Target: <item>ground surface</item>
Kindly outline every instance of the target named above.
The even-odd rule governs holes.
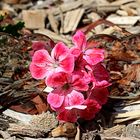
[[[1,32],[0,35],[0,110],[0,131],[1,139],[30,139],[59,137],[56,139],[67,139],[71,137],[76,140],[135,140],[140,139],[140,129],[139,125],[140,109],[139,101],[140,91],[140,22],[140,5],[139,0],[118,0],[114,1],[98,0],[76,0],[66,1],[49,0],[43,1],[9,0],[4,0],[0,2],[1,9],[0,12],[3,16],[6,13],[11,17],[4,20],[0,20],[0,27],[4,26],[8,23],[13,25],[16,20],[23,20],[25,23],[25,28],[20,31],[21,36],[9,35],[9,33]],[[49,113],[50,109],[46,101],[46,93],[43,91],[45,87],[44,81],[36,81],[31,76],[28,67],[31,61],[30,54],[32,50],[31,45],[32,41],[42,40],[50,42],[49,36],[54,42],[62,41],[69,46],[72,46],[71,37],[75,30],[79,29],[84,31],[91,44],[93,40],[100,43],[98,47],[106,50],[105,63],[106,67],[109,72],[112,85],[109,87],[110,95],[107,103],[96,117],[94,120],[88,121],[79,120],[79,122],[75,124],[69,123],[58,123],[53,112]],[[41,114],[39,115],[31,116],[34,114]],[[42,115],[42,112],[48,112]]]

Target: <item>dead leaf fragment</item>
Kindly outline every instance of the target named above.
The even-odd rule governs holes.
[[[76,135],[77,129],[75,125],[76,124],[71,123],[67,123],[69,122],[61,124],[56,128],[51,131],[53,132],[51,132],[53,137],[63,136],[70,137],[74,137]]]
[[[39,114],[43,113],[41,112],[46,112],[48,108],[46,104],[41,98],[39,95],[37,96],[31,100],[35,103],[35,107],[36,107]]]
[[[140,82],[140,64],[136,64],[132,65],[129,67],[124,71],[125,75],[122,79],[117,82],[123,85],[130,85],[130,82],[134,81],[132,82],[136,81],[134,82]]]

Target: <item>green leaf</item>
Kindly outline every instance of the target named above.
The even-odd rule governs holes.
[[[2,15],[0,15],[0,21],[4,19],[4,16]]]
[[[20,31],[24,26],[24,22],[19,21],[18,23],[13,25],[11,24],[6,25],[4,26],[0,26],[0,32],[5,32],[10,34],[14,36],[18,36],[16,37],[20,36],[19,30]]]

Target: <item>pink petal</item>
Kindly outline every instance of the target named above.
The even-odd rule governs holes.
[[[48,72],[45,67],[40,67],[36,65],[33,63],[31,63],[29,67],[32,77],[36,79],[44,79],[47,75]]]
[[[87,62],[88,63],[92,65],[95,65],[100,62],[104,60],[104,51],[100,49],[89,49],[85,51],[85,55],[83,57]]]
[[[109,74],[107,70],[105,68],[101,63],[99,63],[93,67],[93,73],[96,80],[99,81],[105,80],[108,81],[109,79]]]
[[[62,86],[67,82],[67,74],[62,72],[58,73],[54,73],[51,75],[47,77],[45,82],[47,83],[45,84],[51,87],[55,87]]]
[[[68,89],[64,87],[64,86],[63,84],[60,88],[59,86],[55,88],[52,92],[52,93],[57,94],[64,96],[65,96],[71,93],[73,89],[70,87],[68,87]],[[66,98],[65,100],[67,100]]]
[[[77,120],[77,112],[76,114],[75,110],[69,110],[71,111],[67,110],[64,110],[64,111],[58,114],[57,119],[62,121],[71,122],[76,122]]]
[[[89,81],[84,80],[82,76],[81,78],[79,75],[73,75],[72,78],[72,85],[74,89],[81,91],[87,91],[89,87],[88,85]]]
[[[57,44],[56,44],[51,53],[52,58],[56,60],[56,61],[60,61],[65,58],[68,54],[69,52],[70,54],[70,51],[68,47],[67,46],[66,47],[64,43],[60,42]]]
[[[107,87],[111,85],[109,82],[109,74],[102,64],[100,63],[99,63],[94,66],[93,67],[93,83],[94,81],[97,88],[103,87],[101,88],[106,87]]]
[[[87,71],[81,71],[84,73],[83,80],[86,84],[87,82],[87,85],[92,81],[91,74],[86,72]]]
[[[66,58],[65,56],[65,60],[64,58],[60,63],[60,70],[67,73],[71,73],[74,69],[74,56],[70,54],[69,55],[68,54]]]
[[[76,47],[80,49],[81,51],[84,50],[85,50],[86,44],[86,38],[83,32],[79,30],[79,31],[76,32],[72,39],[72,40]]]
[[[83,60],[83,54],[81,54],[76,58],[75,63],[74,70],[77,71],[85,70],[85,66],[88,64],[84,58]]]
[[[45,67],[43,66],[47,65],[51,65],[52,61],[53,61],[49,54],[47,50],[41,49],[43,50],[39,50],[34,53],[32,60],[32,62],[36,64],[37,65]]]
[[[95,84],[96,87],[94,88],[103,88],[107,87],[111,85],[111,83],[107,82],[109,81],[103,80],[101,81],[96,81]]]
[[[67,96],[64,96],[64,99],[62,105],[59,107],[54,107],[52,106],[50,107],[58,113],[63,112],[64,111],[66,106],[68,106],[68,101],[65,97]],[[60,93],[59,95],[61,95]],[[53,92],[52,91],[52,93],[53,93]]]
[[[68,110],[76,109],[83,110],[87,108],[87,106],[85,105],[76,105],[72,106],[68,106],[64,108]]]
[[[49,93],[47,97],[47,100],[50,105],[54,108],[58,108],[61,107],[64,101],[64,96],[62,96],[58,94]]]
[[[72,47],[70,50],[71,54],[75,56],[76,57],[78,57],[82,52],[79,48],[75,47]]]
[[[100,111],[101,107],[96,100],[87,99],[84,104],[88,107],[84,110],[81,110],[80,113],[80,117],[85,119],[86,120],[90,120],[94,118],[97,112],[98,113]]]
[[[109,95],[109,92],[107,88],[95,88],[97,89],[93,89],[92,93],[89,98],[92,99],[96,100],[100,105],[102,105],[106,103]]]
[[[79,105],[83,104],[84,100],[85,102],[83,94],[74,90],[69,94],[67,95],[69,106],[78,105]]]

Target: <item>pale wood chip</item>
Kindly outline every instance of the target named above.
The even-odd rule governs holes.
[[[114,5],[115,4],[116,5],[120,5],[132,2],[135,2],[135,0],[119,0],[115,1],[109,4]]]
[[[24,140],[68,140],[68,138],[64,137],[51,138],[37,138],[39,139],[36,138],[24,137]]]
[[[80,140],[80,129],[81,128],[77,127],[77,132],[74,140]]]
[[[61,10],[63,13],[79,8],[77,7],[83,7],[81,8],[88,9],[93,7],[96,8],[97,7],[97,3],[96,5],[95,0],[76,0],[78,1],[73,1],[69,3],[64,3],[57,7],[52,8],[48,10],[47,11],[47,12],[50,11],[55,15],[61,14],[60,13]]]
[[[36,128],[30,127],[32,126],[20,125],[14,124],[10,124],[10,128],[8,128],[8,132],[12,135],[17,135],[15,134],[23,135],[27,136],[36,137],[44,136],[45,132],[43,132],[40,130]]]
[[[63,33],[68,33],[68,32],[76,30],[77,27],[84,13],[84,9],[78,8],[80,9],[78,9],[71,11],[67,12],[64,20],[64,27],[62,27],[63,29]]]
[[[132,3],[128,3],[124,5],[120,5],[120,9],[124,9],[122,8],[124,7],[137,8],[139,8],[140,6],[140,4],[136,2],[130,2]]]
[[[109,5],[110,3],[106,0],[96,0],[96,2],[98,5],[101,4],[105,4]]]
[[[10,138],[10,134],[6,131],[0,131],[0,135],[5,139],[6,139]]]
[[[99,33],[102,34],[106,34],[110,35],[116,31],[121,31],[119,30],[121,29],[116,26],[112,26],[110,27],[109,27],[105,29],[101,32]]]
[[[121,10],[117,10],[116,13],[121,16],[128,16],[128,15],[127,11]]]
[[[47,10],[47,12],[51,11],[54,15],[58,15],[60,13],[60,9],[62,12],[66,12],[77,8],[82,5],[82,1],[81,0],[77,0],[79,1],[75,1],[70,3],[64,3],[59,6],[60,7],[55,7],[51,9]]]
[[[86,16],[94,22],[100,19],[101,19],[100,15],[94,12],[92,12]],[[103,25],[99,25],[95,27],[95,33],[99,33],[98,34],[102,32],[103,30]]]
[[[45,10],[23,10],[22,12],[22,16],[25,23],[25,27],[31,29],[36,29],[45,28],[45,24],[46,12]]]
[[[140,117],[140,115],[136,116],[135,116],[124,118],[115,119],[113,122],[115,124],[123,123],[127,121],[139,119]]]
[[[98,12],[114,12],[119,9],[120,5],[117,5],[113,4],[115,5],[105,4],[100,4],[96,6],[98,7],[97,8]]]
[[[115,136],[117,137],[113,136],[108,136],[110,137],[106,136],[102,136],[102,140],[139,140],[139,139],[132,137],[119,137]]]
[[[10,117],[15,119],[23,123],[28,124],[29,124],[30,120],[31,122],[32,116],[32,115],[22,113],[18,112],[8,109],[4,111],[3,114]]]
[[[61,41],[67,44],[72,44],[70,43],[72,42],[67,39],[63,37],[62,37],[59,35],[49,30],[45,29],[39,29],[41,30],[37,30],[33,31],[36,33],[40,33],[46,35],[52,39],[52,40],[57,41]]]
[[[139,19],[140,21],[140,16],[127,16],[123,17],[117,16],[110,16],[106,18],[108,19],[106,20],[113,22],[114,24],[121,25],[134,25]]]
[[[105,137],[106,136],[110,136],[118,132],[120,132],[121,134],[121,132],[125,127],[125,125],[116,125],[116,126],[109,128],[106,130],[104,130]]]
[[[129,117],[140,116],[140,110],[135,110],[137,111],[132,111],[123,113],[119,113],[115,115],[115,118],[122,118]]]
[[[16,136],[13,136],[7,139],[5,140],[17,140]]]
[[[32,119],[31,120],[28,124],[22,123],[10,124],[10,126],[7,131],[12,135],[16,135],[16,134],[28,136],[35,137],[39,137],[43,136],[49,132],[49,131],[57,126],[58,122],[56,119],[56,117],[53,113],[47,112],[45,113],[43,113],[39,115],[32,115]]]
[[[48,12],[48,18],[52,28],[54,32],[58,34],[58,23],[54,16],[51,12]]]

